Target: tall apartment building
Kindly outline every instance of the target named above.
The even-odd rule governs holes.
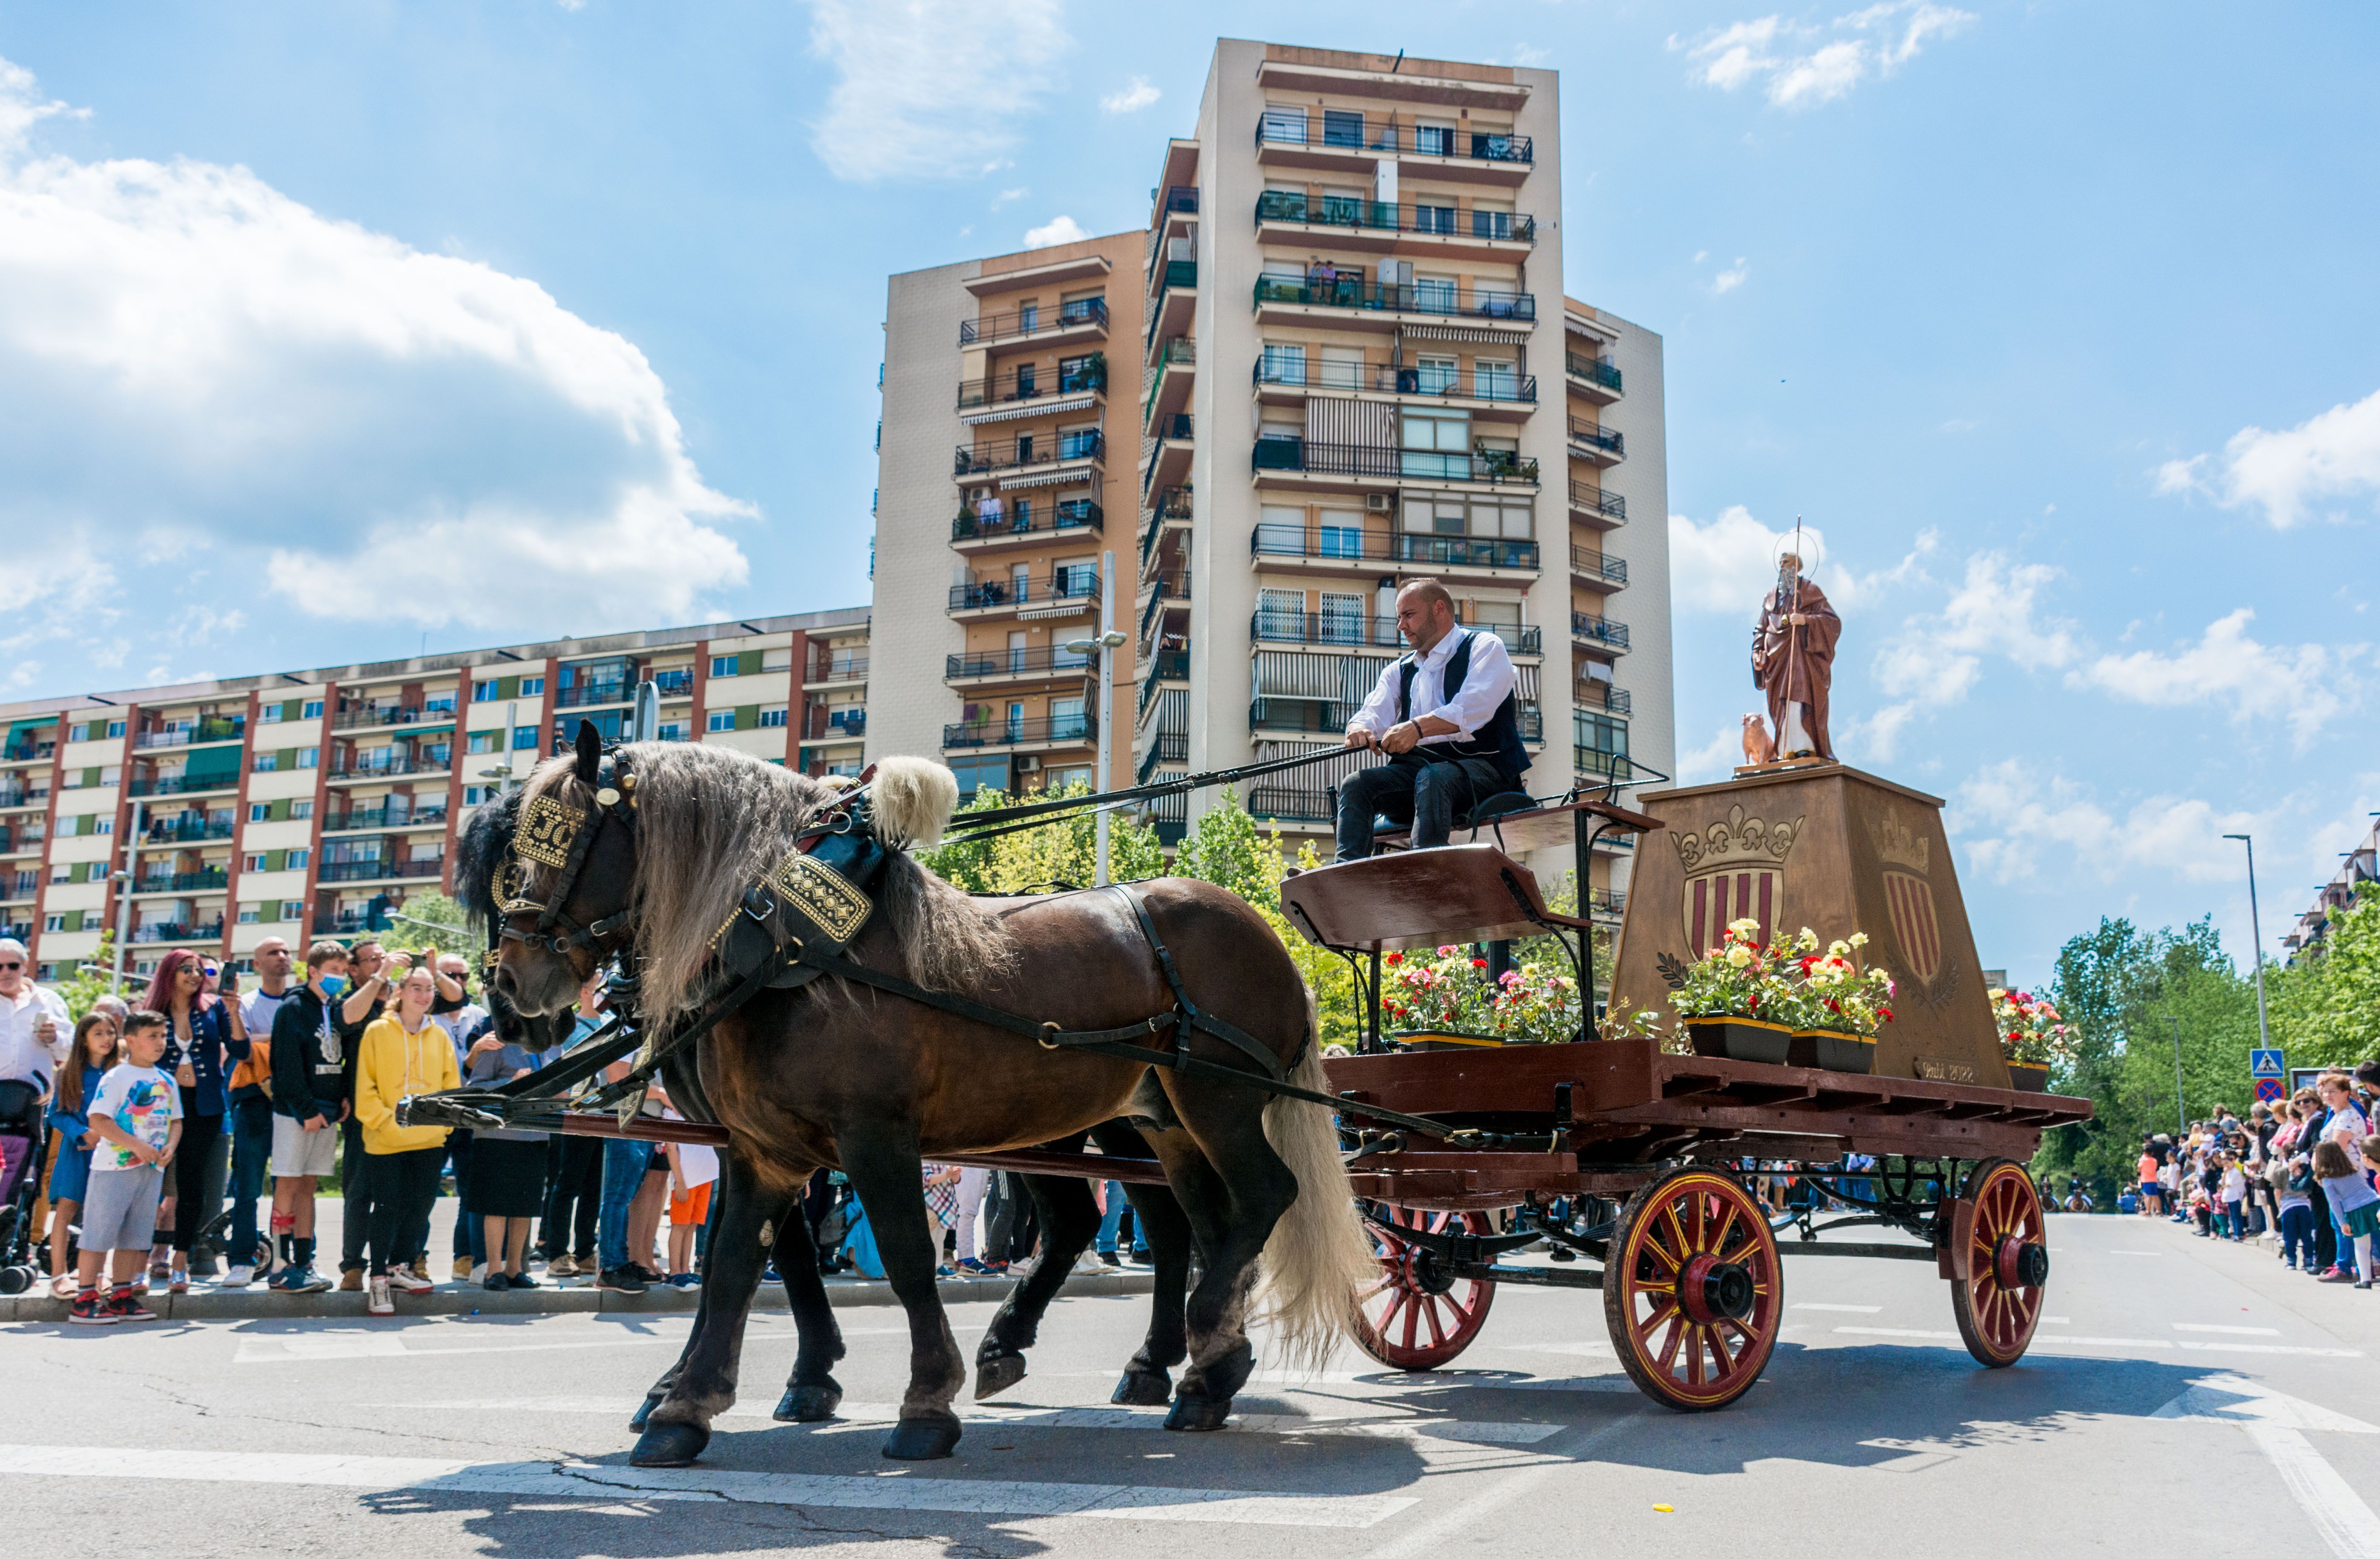
[[[2380,879],[2380,824],[2375,824],[2355,848],[2344,854],[2339,867],[2309,908],[2300,916],[2292,931],[2281,939],[2288,959],[2293,962],[2301,956],[2317,956],[2324,953],[2333,916],[2353,906],[2364,886]]]
[[[1080,730],[1080,667],[1056,667],[1029,614],[1074,616],[1047,639],[1079,633],[1089,604],[1083,559],[1132,533],[1134,669],[1130,776],[1138,780],[1331,746],[1382,667],[1399,652],[1391,602],[1404,579],[1442,579],[1467,625],[1499,634],[1513,654],[1535,794],[1626,771],[1624,757],[1673,772],[1661,341],[1655,334],[1564,296],[1558,82],[1555,72],[1221,41],[1216,48],[1193,137],[1163,147],[1148,231],[892,277],[888,321],[877,611],[901,628],[904,676],[880,685],[871,750],[924,750],[938,722],[945,757],[1029,751],[1044,709]],[[1057,509],[1007,510],[1000,541],[971,528],[969,496],[995,485],[968,433],[997,417],[1035,442],[1006,469],[1039,482],[1063,469],[1065,428],[1098,429],[1099,533],[1067,535]],[[1328,833],[1330,786],[1366,759],[1353,757],[1253,786],[1247,804],[1292,835]],[[1106,344],[1104,407],[1049,387],[1075,347],[1045,342],[1054,308]],[[988,781],[1031,784],[1022,760],[973,771]],[[1592,884],[1605,911],[1617,909],[1610,860],[1598,861]],[[978,572],[975,553],[1007,548],[1006,576]],[[957,476],[941,477],[937,451],[956,440]],[[1080,750],[1043,760],[1079,773]],[[947,590],[940,636],[924,627]]]
[[[416,889],[451,890],[453,845],[466,810],[572,737],[582,718],[618,738],[638,681],[649,675],[660,686],[663,738],[719,742],[813,773],[856,773],[865,738],[869,613],[848,609],[0,705],[0,927],[30,945],[43,980],[92,955],[104,929],[126,928],[130,967],[146,972],[169,946],[194,946],[238,961],[263,938],[355,933]]]

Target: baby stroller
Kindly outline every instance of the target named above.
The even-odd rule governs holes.
[[[0,1133],[27,1139],[26,1155],[0,1209],[0,1296],[22,1295],[42,1280],[43,1271],[38,1262],[37,1245],[42,1232],[34,1226],[34,1208],[39,1200],[46,1144],[40,1091],[31,1082],[0,1079]]]

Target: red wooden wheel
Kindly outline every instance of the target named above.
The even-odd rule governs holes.
[[[1967,1238],[1968,1279],[1953,1282],[1953,1308],[1960,1332],[1972,1356],[1990,1368],[2012,1365],[2026,1351],[2042,1312],[2048,1267],[2044,1215],[2033,1179],[2025,1168],[2003,1158],[1980,1163],[1968,1177],[1964,1196],[1975,1205],[1972,1229]]]
[[[1604,1273],[1604,1301],[1609,1334],[1624,1368],[1639,1389],[1658,1402],[1681,1411],[1710,1410],[1730,1404],[1755,1382],[1772,1353],[1781,1321],[1782,1289],[1779,1258],[1764,1207],[1735,1178],[1718,1170],[1691,1167],[1671,1171],[1641,1188],[1623,1209]]]
[[[1439,1369],[1453,1361],[1478,1334],[1491,1305],[1496,1286],[1491,1281],[1448,1278],[1425,1247],[1399,1238],[1393,1230],[1369,1222],[1368,1226],[1381,1267],[1381,1279],[1361,1296],[1355,1331],[1357,1343],[1372,1358],[1391,1368],[1412,1370]],[[1484,1235],[1496,1232],[1491,1214],[1476,1212],[1454,1212],[1375,1206],[1396,1225],[1426,1232]]]

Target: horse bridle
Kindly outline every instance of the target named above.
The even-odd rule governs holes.
[[[533,798],[526,804],[514,835],[513,860],[501,871],[495,886],[499,907],[498,940],[514,939],[566,956],[577,947],[599,952],[597,944],[631,925],[634,912],[627,907],[581,926],[564,912],[594,846],[606,825],[615,823],[634,834],[637,777],[613,751],[605,751],[599,765],[595,791],[596,809],[590,827],[588,811],[546,794]],[[524,895],[532,865],[555,867],[559,874],[548,897],[541,903]],[[533,932],[523,932],[508,923],[512,917],[531,912],[539,916]]]

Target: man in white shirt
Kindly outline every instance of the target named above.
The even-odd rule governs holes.
[[[1440,582],[1427,579],[1407,581],[1397,596],[1397,624],[1412,651],[1386,668],[1364,705],[1346,728],[1346,745],[1384,752],[1390,762],[1354,774],[1339,788],[1335,860],[1365,859],[1371,852],[1377,814],[1410,826],[1413,848],[1444,846],[1456,817],[1489,796],[1517,789],[1531,761],[1520,737],[1515,699],[1516,676],[1502,640],[1493,633],[1462,628],[1455,620],[1452,599]]]
[[[54,993],[40,988],[30,980],[30,955],[23,944],[12,938],[0,938],[0,1083],[17,1083],[20,1087],[0,1090],[0,1206],[13,1199],[18,1175],[29,1159],[41,1119],[41,1102],[46,1098],[71,1045],[72,1022],[64,1001]]]
[[[244,1029],[253,1047],[251,1059],[235,1072],[230,1098],[231,1158],[229,1182],[234,1214],[226,1239],[227,1265],[224,1286],[244,1288],[258,1274],[254,1256],[260,1245],[256,1211],[269,1164],[274,1113],[264,1085],[271,1076],[270,1045],[274,1018],[284,1005],[297,994],[299,985],[292,979],[293,955],[285,939],[273,935],[260,942],[250,956],[259,988],[237,999]],[[276,1246],[285,1240],[288,1231],[277,1228],[272,1232]]]

